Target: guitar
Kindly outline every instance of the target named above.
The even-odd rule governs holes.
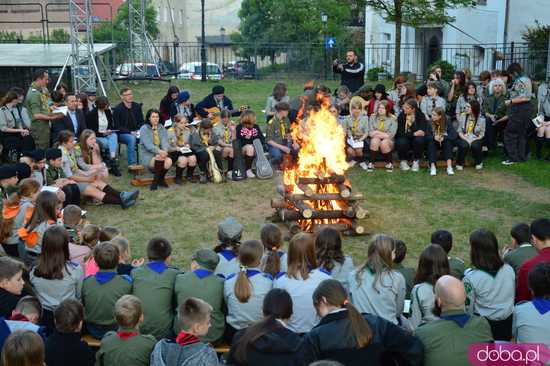
[[[218,167],[213,153],[214,147],[208,147],[206,151],[208,152],[209,158],[208,169],[214,183],[222,183],[223,181],[223,177]]]
[[[208,114],[212,114],[211,121],[214,126],[221,122],[221,111],[219,107],[216,106],[208,108],[204,108],[204,111],[208,113]],[[250,106],[246,105],[241,105],[238,111],[232,111],[231,114],[233,116],[239,115],[244,111],[250,109]],[[204,118],[197,113],[196,112],[195,118],[198,119]]]
[[[273,175],[273,170],[271,165],[265,155],[263,146],[260,139],[257,138],[253,140],[253,145],[256,152],[256,176],[260,179],[270,179]]]

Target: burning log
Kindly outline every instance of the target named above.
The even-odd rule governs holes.
[[[349,187],[343,183],[337,185],[340,192],[340,196],[343,198],[347,198],[351,196],[351,191]]]
[[[326,211],[322,210],[315,210],[311,209],[311,217],[306,217],[300,212],[295,210],[289,209],[282,209],[278,211],[280,216],[283,221],[294,221],[306,219],[337,219],[346,218],[347,216],[345,215],[343,210],[330,210]]]
[[[368,211],[360,207],[359,203],[356,202],[351,206],[344,210],[344,215],[350,218],[353,218],[362,219],[368,216]]]
[[[309,197],[304,194],[297,194],[287,193],[284,197],[290,201],[307,200],[325,200],[329,201],[333,200],[352,201],[363,200],[366,198],[360,193],[354,193],[344,199],[339,193],[315,193]]]
[[[297,181],[298,184],[319,184],[323,185],[328,184],[339,184],[343,183],[347,180],[346,179],[344,175],[333,175],[331,176],[319,178],[305,177],[299,177]]]
[[[318,233],[322,230],[326,228],[331,228],[340,232],[341,232],[345,231],[349,229],[349,225],[344,223],[338,223],[336,224],[320,224],[314,225],[313,232],[317,234]]]
[[[298,183],[297,185],[299,189],[303,191],[306,196],[309,197],[313,196],[314,192],[313,190],[309,185],[305,184]]]
[[[287,200],[278,198],[274,198],[272,199],[271,200],[271,207],[273,208],[280,209],[284,209],[291,208],[291,206]]]

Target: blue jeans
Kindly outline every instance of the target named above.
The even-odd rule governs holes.
[[[269,148],[269,153],[271,160],[272,165],[277,165],[281,163],[283,155],[283,152],[278,148],[270,145]]]
[[[118,150],[118,137],[116,133],[110,133],[112,134],[102,137],[97,137],[97,140],[100,145],[104,148],[108,148],[110,152],[110,156],[111,158],[115,158]]]
[[[133,165],[137,164],[136,151],[136,138],[133,134],[127,133],[120,133],[122,134],[118,134],[118,139],[120,143],[127,145],[127,149],[128,165]]]

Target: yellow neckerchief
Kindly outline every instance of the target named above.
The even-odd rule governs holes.
[[[353,121],[352,126],[352,135],[355,137],[358,131],[359,125],[359,120],[361,115],[359,114],[357,118],[354,118],[353,115],[350,115]]]
[[[77,172],[78,170],[78,166],[74,150],[71,152],[68,151],[66,147],[62,146],[61,149],[62,149],[62,153],[66,155],[68,158],[71,166],[71,170],[73,174]]]
[[[199,133],[202,143],[206,146],[210,145],[209,144],[209,142],[210,134],[208,134],[204,135],[202,130],[200,130]]]
[[[406,118],[406,122],[405,127],[406,131],[410,130],[414,122],[414,115],[408,115],[407,113]]]
[[[228,144],[231,143],[231,134],[230,127],[230,123],[229,121],[227,125],[224,125],[224,143]]]
[[[174,131],[176,138],[176,143],[178,146],[182,146],[186,144],[184,133],[184,130],[182,129],[180,130],[179,128],[175,127],[174,126]],[[189,127],[185,127],[186,129]],[[181,132],[178,132],[179,131]]]
[[[158,126],[155,128],[151,127],[153,132],[153,142],[155,146],[160,146],[160,138],[158,130]]]
[[[470,116],[468,116],[467,119],[466,123],[467,125],[467,134],[473,134],[474,132],[476,121]]]
[[[442,126],[443,128],[441,121],[437,122],[433,121],[433,124],[436,136],[442,136]]]
[[[280,120],[278,120],[279,122],[279,127],[282,140],[283,139],[285,138],[286,134],[286,128],[284,119]]]
[[[378,130],[384,131],[385,125],[385,117],[383,116],[379,116],[379,121],[380,121]]]

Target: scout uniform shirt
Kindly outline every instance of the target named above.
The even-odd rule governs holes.
[[[538,254],[537,250],[529,243],[522,243],[514,249],[506,253],[503,258],[504,262],[512,266],[516,274],[523,263],[530,259],[534,257]]]
[[[281,120],[276,115],[267,122],[266,135],[266,139],[267,141],[271,140],[278,144],[282,145],[286,144],[287,135],[291,132],[289,119],[286,117]]]
[[[427,282],[423,282],[414,286],[411,292],[411,315],[410,319],[411,325],[415,328],[424,323],[425,323],[438,319],[432,312],[435,302],[435,297],[433,285]]]
[[[49,94],[46,88],[39,90],[33,82],[28,91],[25,99],[27,108],[31,117],[31,126],[30,131],[37,147],[38,148],[45,149],[49,147],[50,143],[50,123],[47,121],[34,119],[34,114],[40,113],[41,114],[48,114],[49,112],[48,104]]]
[[[231,121],[229,121],[228,125],[224,125],[223,123],[219,123],[214,126],[212,130],[213,130],[213,134],[216,141],[217,146],[222,139],[225,144],[231,144],[235,137],[236,125]]]
[[[420,109],[425,115],[428,120],[431,120],[431,115],[434,109],[437,107],[443,108],[444,111],[446,107],[446,100],[439,96],[433,97],[427,95],[422,98],[422,100],[420,104]]]
[[[55,181],[59,179],[66,178],[66,175],[64,171],[61,167],[59,168],[58,168],[48,165],[46,169],[46,180],[45,185],[46,185],[50,186],[55,184]]]
[[[172,330],[174,314],[174,288],[175,280],[179,270],[169,267],[162,261],[153,261],[133,270],[131,274],[133,281],[133,290],[132,294],[138,297],[142,302],[142,306],[144,317],[144,321],[140,326],[140,330],[145,334],[150,334],[154,336],[158,339],[170,336]]]
[[[346,135],[349,139],[351,136],[354,140],[358,140],[364,136],[368,131],[368,118],[366,114],[360,113],[358,117],[356,118],[351,114],[344,118],[343,127],[346,132]]]
[[[150,356],[156,343],[156,339],[152,336],[139,334],[137,329],[127,328],[120,328],[117,332],[113,331],[106,333],[101,342],[101,346],[96,355],[96,365],[101,366],[121,366],[125,365],[140,366],[148,366],[150,363]]]
[[[373,114],[370,118],[368,124],[368,132],[380,131],[381,132],[387,133],[392,140],[396,133],[398,125],[397,120],[394,115],[380,116],[382,115]]]
[[[451,275],[456,278],[461,280],[464,276],[465,268],[466,270],[464,261],[457,257],[452,257],[448,257],[450,271],[450,275]]]
[[[550,338],[548,330],[550,329],[550,299],[539,298],[535,298],[531,301],[526,301],[518,303],[515,307],[513,317],[512,333],[516,342],[521,343],[542,343],[549,347],[550,347]]]
[[[476,343],[484,343],[493,341],[491,328],[487,320],[483,317],[467,314],[461,310],[444,311],[438,320],[422,325],[415,331],[415,335],[421,340],[424,345],[424,366],[458,366],[469,365],[468,358],[468,350],[470,345]]]
[[[483,138],[485,134],[486,124],[485,118],[481,116],[478,117],[477,122],[473,117],[473,115],[466,115],[465,113],[461,113],[458,119],[459,123],[459,130],[457,131],[462,132],[465,139],[470,143],[475,139]]]
[[[178,275],[175,281],[174,290],[177,301],[177,310],[179,311],[180,305],[190,297],[200,298],[212,306],[211,321],[211,326],[208,332],[205,336],[201,337],[201,341],[210,343],[218,341],[222,338],[225,328],[225,316],[223,312],[224,301],[223,297],[224,285],[224,279],[221,277],[206,269],[200,268],[193,271]],[[173,329],[175,334],[179,334],[182,329],[178,313],[174,319],[174,325]]]
[[[101,270],[94,275],[84,279],[82,290],[82,300],[85,310],[85,321],[94,325],[105,327],[112,327],[116,330],[116,322],[113,314],[116,301],[121,297],[132,292],[132,282],[130,276],[120,276],[114,271],[105,271]]]
[[[411,267],[406,267],[401,263],[396,264],[394,263],[393,269],[397,271],[402,274],[402,275],[405,279],[406,285],[406,299],[410,299],[411,291],[414,285],[415,269]]]

